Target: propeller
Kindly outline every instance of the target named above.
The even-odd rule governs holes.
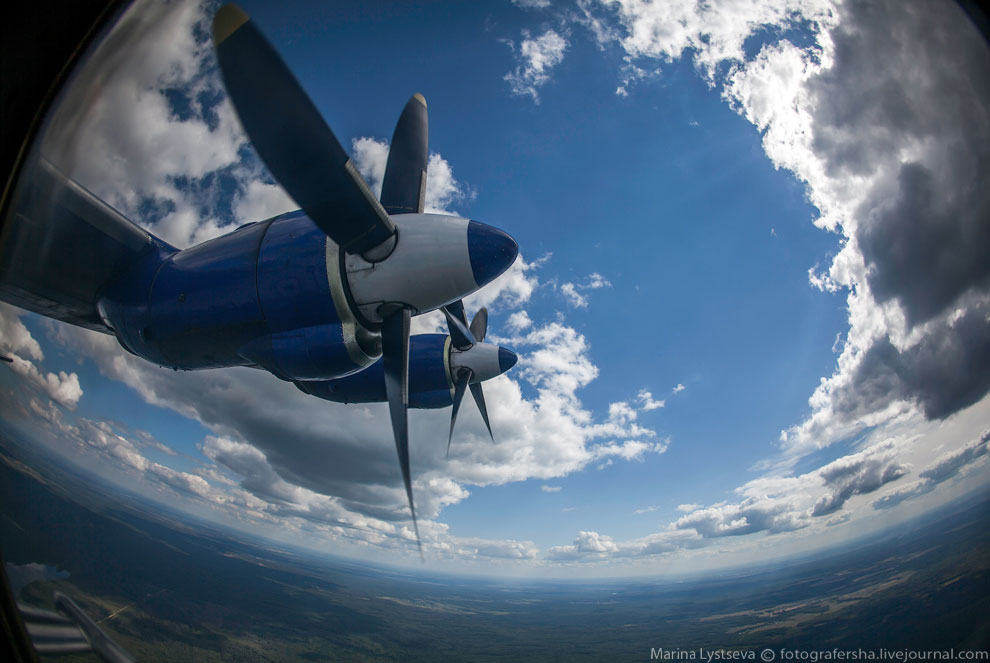
[[[425,191],[428,161],[428,116],[425,98],[417,92],[408,101],[401,114],[394,131],[386,165],[381,196],[381,205],[389,214],[421,213],[425,204]],[[408,364],[411,309],[407,306],[387,304],[379,309],[383,319],[381,331],[386,391],[395,442],[421,559],[423,552],[416,515],[411,480],[408,431]],[[398,306],[396,311],[387,311]]]
[[[308,96],[275,50],[250,19],[237,5],[232,3],[222,6],[213,20],[213,38],[224,84],[247,135],[270,172],[300,206],[311,220],[346,252],[364,254],[395,236],[395,226],[380,202],[375,197]]]
[[[416,93],[409,99],[400,116],[393,134],[384,176],[380,203],[389,214],[422,213],[425,206],[425,192],[427,177],[428,153],[428,117],[426,101],[422,94]]]
[[[468,326],[462,300],[458,300],[442,308],[448,323],[452,344],[457,351],[456,359],[451,360],[451,372],[454,385],[453,405],[447,451],[448,456],[456,419],[466,388],[470,388],[472,396],[484,421],[493,443],[494,439],[481,382],[504,372],[516,363],[516,356],[509,350],[482,343],[487,331],[488,313],[486,308],[480,309]],[[470,367],[472,363],[486,367],[486,371]]]
[[[474,373],[469,369],[462,369],[458,374],[455,384],[455,390],[453,398],[453,404],[446,456],[449,457],[450,445],[458,411],[466,389]]]
[[[483,342],[486,335],[488,322],[488,315],[487,308],[483,307],[477,313],[471,323],[470,327],[470,331],[476,342]]]
[[[409,398],[408,387],[409,357],[409,340],[411,313],[410,308],[400,307],[383,318],[381,330],[384,375],[391,422],[402,475],[409,504],[421,559],[423,554],[415,511],[411,480],[408,428],[408,412]]]
[[[441,308],[448,323],[448,328],[453,346],[459,350],[466,350],[472,347],[476,341],[474,336],[467,323],[465,311],[461,299],[456,301]]]

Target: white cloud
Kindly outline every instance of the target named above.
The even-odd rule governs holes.
[[[76,373],[67,373],[61,370],[57,374],[52,372],[44,373],[33,363],[14,354],[10,366],[13,371],[28,379],[43,390],[50,398],[67,407],[74,408],[77,404],[83,393]]]
[[[568,44],[564,36],[552,29],[548,29],[541,35],[534,38],[524,29],[522,33],[523,38],[517,48],[513,42],[507,42],[512,49],[517,62],[517,67],[503,78],[508,82],[513,93],[522,96],[529,95],[535,103],[539,103],[538,89],[550,81],[550,72],[563,61]]]
[[[368,137],[360,137],[352,140],[351,156],[354,164],[366,181],[376,197],[380,197],[383,184],[389,149],[388,141]]]
[[[568,282],[561,285],[560,291],[571,306],[575,308],[587,308],[588,304],[588,301],[586,297],[577,292],[577,287],[572,283]]]
[[[696,66],[709,81],[714,81],[719,64],[744,60],[743,43],[759,29],[771,27],[785,29],[796,26],[799,21],[826,22],[832,19],[833,3],[819,0],[717,0],[713,2],[699,3],[689,0],[670,2],[659,0],[602,0],[597,3],[585,3],[586,12],[583,20],[602,44],[617,42],[627,54],[629,63],[671,62],[689,51]],[[627,87],[630,80],[626,74],[623,87]]]
[[[430,153],[428,161],[424,208],[425,213],[449,214],[458,215],[451,207],[458,203],[468,201],[474,198],[474,192],[454,178],[452,169],[447,161],[438,153]],[[389,150],[387,142],[367,137],[352,140],[352,154],[355,165],[366,180],[376,196],[380,197]]]
[[[552,560],[571,560],[589,556],[600,557],[610,553],[618,552],[618,547],[611,538],[592,531],[581,531],[572,545],[552,547],[547,553],[546,558]]]
[[[532,321],[525,310],[515,312],[510,315],[506,323],[506,327],[510,333],[519,333],[532,326]]]
[[[551,4],[550,0],[512,0],[513,4],[521,8],[528,9],[541,9],[549,7]]]
[[[589,275],[583,282],[579,283],[565,282],[560,287],[560,291],[564,296],[566,301],[574,308],[588,308],[588,298],[581,292],[589,290],[611,287],[611,282],[606,279],[600,274],[596,272]]]
[[[544,484],[545,485],[541,485],[541,491],[548,493],[554,493],[559,492],[562,490],[561,486],[556,486]]]
[[[230,178],[236,198],[250,182],[268,180],[256,160],[242,160],[240,151],[246,140],[231,106],[224,95],[212,49],[207,8],[191,2],[164,5],[144,1],[132,7],[94,53],[60,105],[41,149],[56,165],[134,221],[149,228],[164,239],[183,248],[221,233],[236,219],[224,208],[221,178]]]
[[[59,404],[74,410],[83,393],[77,374],[60,371],[56,373],[43,371],[36,363],[44,360],[44,354],[40,345],[19,319],[19,310],[0,302],[0,353],[11,359],[10,363],[5,363],[12,371],[25,378]],[[21,354],[27,355],[30,359],[23,358]]]
[[[17,355],[24,355],[36,361],[42,361],[44,357],[40,344],[36,341],[18,317],[18,310],[8,304],[0,302],[0,353],[6,356]]]
[[[990,388],[990,264],[984,248],[990,244],[990,227],[985,222],[990,196],[980,178],[990,165],[990,84],[984,74],[990,62],[980,36],[958,6],[939,8],[920,2],[839,3],[821,0],[670,2],[618,0],[583,4],[579,18],[604,48],[620,48],[629,66],[660,68],[679,57],[690,57],[706,80],[763,134],[763,148],[775,167],[789,170],[806,185],[809,199],[821,211],[816,226],[842,235],[842,247],[825,273],[809,270],[809,281],[821,290],[846,290],[850,323],[835,370],[811,396],[812,415],[782,434],[784,450],[794,457],[848,437],[858,431],[920,411],[928,418],[942,419],[982,398]],[[756,34],[766,41],[755,56],[745,54],[744,43]]]
[[[665,400],[655,400],[652,395],[652,393],[644,389],[637,393],[637,400],[640,404],[640,408],[644,411],[650,411],[665,407]]]
[[[934,490],[938,485],[955,477],[967,467],[985,458],[990,450],[990,430],[987,430],[977,439],[956,450],[942,454],[935,461],[919,474],[919,479],[909,484],[900,487],[874,501],[871,505],[877,509],[891,508],[906,500],[926,494]]]
[[[673,393],[678,393],[682,391],[686,388],[683,384],[679,383],[672,389]]]
[[[298,209],[298,205],[292,199],[279,185],[265,182],[260,180],[252,180],[245,185],[243,191],[235,200],[233,211],[236,219],[245,222],[268,219],[286,212]]]
[[[986,360],[990,355],[990,293],[986,260],[971,248],[990,241],[984,218],[990,202],[976,176],[990,160],[990,88],[965,72],[985,70],[987,58],[977,34],[957,7],[935,12],[927,5],[906,3],[843,6],[839,24],[819,37],[823,54],[816,59],[786,42],[766,49],[732,76],[725,92],[751,121],[764,130],[764,148],[776,166],[787,168],[808,185],[809,195],[822,213],[816,224],[844,235],[844,245],[825,276],[810,272],[812,283],[824,289],[847,289],[850,327],[834,374],[823,381],[810,400],[814,411],[807,420],[785,431],[785,445],[793,454],[824,446],[866,427],[890,421],[920,408],[928,418],[943,418],[980,399],[990,387]],[[864,71],[861,62],[883,64]]]
[[[637,539],[618,541],[594,532],[581,532],[572,545],[551,547],[545,554],[547,560],[589,562],[648,557],[697,548],[727,538],[758,534],[775,535],[818,526],[827,527],[846,520],[847,513],[841,513],[847,501],[857,495],[868,495],[906,475],[909,470],[897,459],[912,442],[905,439],[886,439],[802,475],[757,478],[737,488],[738,501],[724,501],[705,507],[696,503],[678,505],[677,510],[685,514],[670,523],[661,531]],[[636,514],[654,512],[657,506],[635,510]],[[967,458],[975,454],[970,451],[961,454]]]

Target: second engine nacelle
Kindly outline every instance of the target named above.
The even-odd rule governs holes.
[[[424,409],[443,408],[453,404],[453,384],[450,378],[450,358],[451,350],[450,337],[443,334],[418,334],[410,337],[409,361],[409,404],[411,408]],[[296,381],[296,386],[305,393],[327,400],[344,403],[385,402],[387,398],[385,387],[383,362],[379,360],[364,370],[342,378],[322,381]]]

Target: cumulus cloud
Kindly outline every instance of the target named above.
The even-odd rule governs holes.
[[[40,345],[35,339],[19,319],[17,309],[5,303],[0,302],[0,354],[10,357],[12,355],[21,355],[36,361],[41,361],[45,358]]]
[[[786,432],[785,445],[797,451],[826,445],[868,425],[880,424],[917,406],[930,419],[942,419],[981,399],[990,387],[990,282],[988,276],[990,201],[980,178],[990,159],[990,85],[985,76],[990,56],[978,33],[956,6],[937,8],[921,3],[853,3],[837,8],[838,24],[818,35],[819,55],[808,53],[786,42],[770,47],[731,75],[725,93],[764,134],[764,148],[776,166],[787,168],[807,184],[811,200],[822,210],[817,225],[840,233],[846,241],[825,275],[814,275],[813,282],[830,289],[847,288],[850,326],[835,373],[825,380],[812,397],[813,416]]]
[[[618,541],[594,532],[581,532],[573,544],[549,548],[544,556],[551,561],[591,562],[656,556],[704,546],[725,538],[759,534],[771,535],[802,530],[816,524],[831,526],[845,519],[849,514],[843,508],[852,496],[870,494],[906,475],[910,469],[897,459],[909,442],[898,439],[886,439],[862,450],[837,459],[815,470],[800,475],[756,478],[735,489],[740,500],[719,502],[706,507],[696,503],[680,504],[676,509],[685,514],[672,521],[661,531],[636,539]],[[654,506],[636,510],[636,514],[653,512],[659,508]],[[952,454],[947,466],[959,463],[956,454]],[[968,458],[980,452],[974,449],[961,455]]]
[[[543,557],[550,562],[575,562],[584,563],[607,562],[619,559],[644,558],[660,555],[682,550],[700,547],[705,542],[697,533],[690,531],[667,530],[636,539],[618,542],[611,537],[592,531],[581,531],[571,545],[550,547]]]
[[[532,321],[528,314],[525,310],[513,312],[506,321],[506,327],[510,333],[518,333],[532,326]]]
[[[563,283],[560,287],[560,291],[564,296],[565,300],[574,308],[588,308],[588,298],[583,292],[589,290],[611,287],[611,282],[606,279],[600,274],[596,272],[591,274],[582,282],[577,283],[567,282]]]
[[[547,551],[546,558],[550,560],[572,560],[591,557],[604,558],[606,554],[618,552],[619,548],[611,538],[592,531],[580,531],[572,545],[553,547]]]
[[[141,482],[141,489],[159,493],[159,498],[176,508],[185,503],[205,507],[208,513],[225,515],[241,526],[257,531],[258,526],[274,527],[281,531],[308,535],[310,543],[329,540],[344,541],[359,547],[376,546],[393,549],[414,545],[413,531],[403,523],[390,522],[348,510],[339,499],[284,482],[272,469],[263,453],[250,445],[219,436],[208,435],[199,446],[211,463],[186,472],[150,460],[145,454],[147,435],[111,421],[80,418],[69,424],[59,418],[50,421],[50,431],[60,439],[62,447],[72,446],[98,454],[101,472],[110,472],[114,468]],[[438,558],[524,560],[535,558],[540,550],[531,542],[523,541],[457,537],[449,533],[447,525],[433,521],[421,523],[425,547]],[[231,481],[221,469],[242,478],[241,482]]]
[[[931,492],[940,484],[960,474],[966,467],[979,461],[987,456],[990,449],[990,430],[983,433],[979,439],[975,440],[956,450],[942,454],[935,461],[919,474],[919,480],[895,490],[875,500],[871,505],[876,509],[891,508],[907,500]]]
[[[565,36],[552,29],[548,29],[538,37],[532,37],[528,30],[522,30],[522,39],[518,46],[512,41],[507,42],[514,54],[517,64],[514,70],[505,75],[504,80],[508,82],[513,93],[522,96],[530,96],[536,104],[540,103],[538,89],[550,80],[551,71],[562,62],[568,45]]]
[[[67,373],[61,370],[57,374],[52,372],[44,373],[33,363],[14,355],[10,365],[13,371],[26,378],[39,387],[53,400],[69,408],[75,408],[83,393],[76,373]]]
[[[0,303],[0,353],[12,360],[8,365],[16,373],[29,381],[54,401],[73,410],[83,394],[77,373],[64,371],[46,372],[37,364],[44,360],[44,354],[40,345],[20,320],[18,310],[6,304]],[[36,406],[40,409],[45,409],[40,405]]]
[[[871,449],[869,454],[857,454],[839,459],[820,468],[817,473],[824,481],[829,491],[817,501],[811,512],[812,517],[831,514],[839,510],[852,495],[870,493],[908,473],[908,468],[895,459],[896,446],[889,442]]]
[[[454,178],[451,166],[440,154],[430,153],[428,160],[424,212],[442,214],[458,214],[451,207],[457,203],[469,201],[474,198],[474,192],[465,185]],[[380,196],[389,150],[388,142],[368,137],[362,137],[352,140],[352,157],[355,165],[366,180],[376,196]]]
[[[587,308],[588,304],[587,298],[578,292],[576,286],[572,283],[568,282],[563,284],[562,283],[560,290],[566,301],[574,308]]]
[[[909,468],[898,459],[909,444],[903,439],[889,438],[876,443],[863,450],[837,459],[813,471],[793,477],[766,477],[754,480],[738,488],[737,492],[749,498],[769,496],[787,501],[796,500],[797,507],[791,515],[796,522],[834,513],[843,507],[850,497],[870,493],[908,473]],[[804,506],[812,502],[813,506],[806,510]]]
[[[658,0],[603,0],[594,3],[583,3],[584,13],[581,19],[600,42],[606,45],[617,42],[627,55],[627,62],[638,64],[641,72],[653,68],[654,62],[668,63],[689,52],[696,66],[709,81],[714,82],[719,66],[734,61],[744,61],[744,43],[758,31],[773,28],[783,32],[805,23],[829,22],[833,9],[832,3],[818,0],[773,0],[769,2],[758,0],[731,1],[723,0],[701,3],[691,1],[665,2]],[[624,88],[633,80],[627,74],[624,78]]]
[[[842,235],[842,247],[825,273],[810,269],[809,280],[820,289],[847,292],[849,326],[835,370],[811,396],[812,416],[782,434],[785,450],[795,456],[845,438],[858,431],[919,409],[930,419],[943,419],[984,397],[990,388],[990,196],[981,179],[990,162],[990,54],[978,32],[957,6],[936,7],[923,2],[833,2],[826,0],[790,0],[698,3],[616,0],[582,3],[573,20],[586,27],[603,48],[619,48],[626,58],[618,93],[629,93],[629,82],[660,72],[666,63],[689,56],[703,77],[762,133],[764,150],[775,167],[789,170],[806,185],[809,199],[820,211],[816,226]],[[573,287],[563,294],[581,306],[580,293]]]
[[[652,393],[644,389],[637,393],[637,400],[640,404],[641,409],[645,411],[649,411],[665,407],[665,400],[657,400],[653,398]]]
[[[551,4],[550,0],[512,0],[513,4],[521,8],[528,9],[541,9],[549,7]]]
[[[217,235],[236,220],[232,208],[254,213],[283,206],[288,198],[273,189],[259,188],[259,183],[273,185],[249,146],[222,87],[210,38],[209,6],[193,2],[162,4],[141,1],[130,9],[90,58],[58,108],[44,138],[42,150],[53,163],[130,218],[181,248]]]

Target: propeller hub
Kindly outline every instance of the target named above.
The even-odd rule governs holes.
[[[409,308],[416,314],[431,311],[461,298],[481,288],[507,269],[515,259],[518,252],[516,241],[502,231],[478,222],[452,216],[429,214],[404,214],[391,217],[397,229],[397,239],[391,253],[379,262],[370,262],[360,255],[343,254],[344,268],[351,295],[360,315],[373,324],[378,324],[389,311],[397,307]]]
[[[483,343],[477,343],[465,350],[451,349],[450,360],[450,369],[452,381],[456,381],[457,375],[466,368],[473,372],[471,383],[479,383],[490,379],[502,374],[515,365],[518,357],[510,350],[493,344]]]
[[[500,369],[500,373],[504,373],[513,367],[517,363],[518,359],[515,353],[508,349],[503,347],[499,347],[498,352],[498,360]]]
[[[468,222],[468,249],[472,271],[475,282],[482,286],[490,282],[505,271],[515,260],[518,254],[518,246],[514,239],[500,229],[473,220]]]

